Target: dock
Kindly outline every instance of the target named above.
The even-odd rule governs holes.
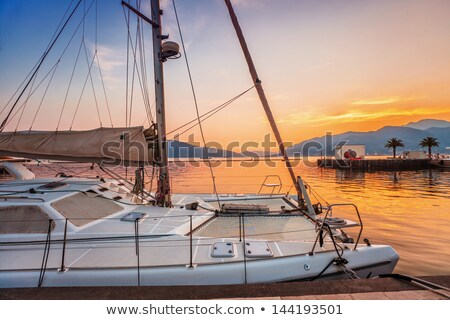
[[[0,300],[7,300],[187,300],[226,299],[255,299],[278,300],[439,300],[448,299],[449,292],[445,290],[428,290],[416,284],[397,277],[383,277],[370,279],[316,281],[312,282],[297,282],[262,284],[211,286],[176,286],[128,287],[73,287],[69,289],[64,287],[34,288],[0,289]],[[428,276],[419,278],[446,288],[450,287],[450,276]]]
[[[359,170],[364,171],[379,170],[394,171],[413,170],[411,171],[418,170],[428,169],[431,167],[428,159],[378,159],[374,160],[348,159],[344,159],[326,158],[324,159],[318,159],[317,162],[318,167],[347,170]]]

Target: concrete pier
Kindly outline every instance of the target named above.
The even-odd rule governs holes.
[[[350,170],[362,170],[366,171],[375,170],[399,171],[404,170],[421,170],[430,168],[430,164],[428,159],[384,159],[370,160],[336,159],[318,159],[317,164],[319,167],[335,169]]]
[[[216,286],[140,287],[81,287],[0,289],[0,299],[5,300],[110,300],[183,300],[194,299],[198,300],[211,299],[237,299],[298,300],[312,299],[325,300],[345,300],[349,299],[362,300],[392,300],[396,299],[407,300],[448,299],[435,292],[421,288],[413,283],[393,278],[374,278],[375,279],[339,280],[264,284]],[[419,278],[450,288],[450,276],[431,276]]]

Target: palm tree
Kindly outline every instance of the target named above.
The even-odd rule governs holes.
[[[389,139],[385,145],[385,148],[389,148],[388,149],[392,148],[393,150],[393,156],[395,159],[396,155],[396,148],[399,147],[404,147],[404,144],[402,140],[394,137],[394,138]]]
[[[437,138],[430,137],[426,137],[420,141],[419,146],[423,148],[428,148],[428,158],[431,159],[431,149],[434,147],[439,147],[439,143],[437,140]]]

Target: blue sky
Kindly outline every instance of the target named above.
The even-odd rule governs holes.
[[[448,60],[450,53],[450,1],[442,0],[235,0],[234,5],[271,105],[287,140],[296,141],[322,134],[326,131],[373,130],[387,124],[398,125],[424,118],[438,118],[450,120],[450,67]],[[176,0],[201,111],[207,111],[251,86],[251,81],[223,0]],[[4,106],[44,50],[70,1],[52,0],[0,0],[0,109]],[[126,26],[120,0],[98,0],[98,36],[97,47],[115,127],[125,124]],[[227,141],[245,138],[258,141],[269,130],[255,92],[251,92],[205,123],[207,139],[219,141]],[[168,122],[169,130],[192,119],[195,114],[184,61],[180,59],[165,63]],[[34,125],[36,129],[55,129],[82,35],[79,31],[60,64]],[[68,129],[86,75],[87,65],[84,56],[73,82],[61,128]],[[82,99],[74,127],[82,129],[92,128],[99,125],[89,84]],[[179,41],[171,1],[164,0],[164,30],[175,41]],[[76,24],[71,23],[43,68],[41,76],[53,66]],[[42,93],[29,101],[18,128],[28,129],[42,97]],[[85,28],[86,45],[91,56],[95,47],[94,9],[89,12]],[[94,79],[102,116],[102,125],[109,125],[97,69]],[[136,96],[131,125],[142,125],[145,114],[140,98]],[[149,82],[152,78],[151,47],[146,47]],[[150,28],[146,27],[146,39],[150,45]],[[80,22],[81,9],[73,19]],[[143,11],[148,13],[148,4],[144,0]],[[154,99],[150,84],[150,101]],[[12,121],[10,129],[14,129],[17,123]]]

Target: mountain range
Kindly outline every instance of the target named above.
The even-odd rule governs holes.
[[[405,145],[405,148],[397,148],[397,154],[404,150],[421,150],[418,143],[424,138],[430,136],[438,139],[440,146],[437,148],[433,148],[433,152],[446,153],[450,153],[446,147],[450,147],[450,121],[431,119],[426,119],[416,122],[412,122],[402,126],[386,126],[376,131],[362,132],[355,132],[351,131],[331,136],[331,143],[325,144],[326,136],[317,137],[300,142],[286,149],[289,155],[308,155],[312,156],[325,155],[334,155],[334,150],[335,146],[344,144],[351,145],[365,145],[366,149],[366,154],[372,155],[377,154],[390,154],[391,151],[384,147],[387,140],[394,137],[402,140]],[[169,158],[206,158],[205,149],[200,147],[176,140],[169,141]],[[220,149],[209,149],[209,157],[216,158],[245,157],[264,156],[263,152],[257,151],[253,151],[244,155],[239,153]],[[303,149],[308,145],[314,146],[308,150]]]
[[[406,150],[421,150],[418,143],[424,138],[430,136],[436,138],[441,145],[437,148],[433,148],[433,152],[445,153],[450,151],[445,147],[450,147],[450,122],[445,120],[426,119],[409,123],[403,126],[386,126],[376,131],[362,132],[355,132],[351,131],[332,136],[332,143],[322,150],[318,149],[310,149],[308,155],[322,155],[334,154],[333,148],[337,145],[345,143],[348,145],[366,145],[366,153],[371,155],[378,154],[388,154],[392,152],[384,147],[387,140],[394,137],[402,140],[405,146],[404,148],[397,148],[397,153]],[[287,149],[289,155],[307,155],[303,147],[318,143],[324,147],[326,138],[327,137],[323,136],[303,141]]]

